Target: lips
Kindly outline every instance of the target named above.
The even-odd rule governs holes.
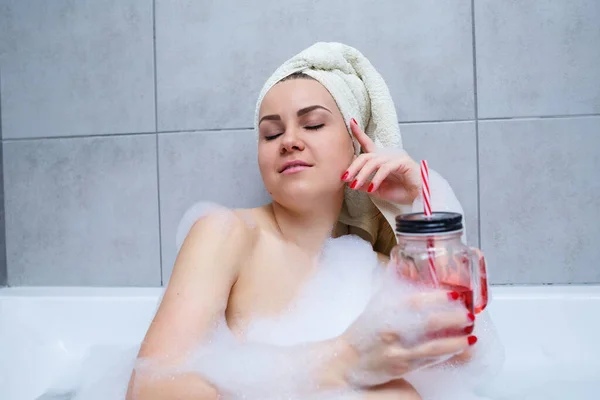
[[[279,172],[281,173],[289,169],[296,167],[311,167],[311,165],[303,161],[299,160],[292,160],[294,161],[289,161],[284,164],[283,165],[280,169]]]

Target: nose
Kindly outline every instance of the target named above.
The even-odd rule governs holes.
[[[303,151],[305,147],[304,143],[299,136],[297,130],[288,130],[283,136],[281,141],[280,152],[281,155],[294,151]]]

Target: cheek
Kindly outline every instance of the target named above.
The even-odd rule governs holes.
[[[272,144],[268,142],[262,142],[258,144],[257,149],[258,159],[259,165],[265,165],[272,164],[276,155],[273,148]]]
[[[274,160],[272,155],[270,154],[268,150],[261,146],[258,150],[258,164],[261,175],[263,175],[263,178],[266,178],[265,173],[272,169],[273,164]]]
[[[338,157],[342,163],[348,166],[353,162],[356,157],[354,151],[353,143],[350,137],[347,135],[342,139],[342,143],[340,143],[339,148]]]
[[[321,156],[327,159],[326,163],[331,170],[337,174],[347,169],[354,159],[354,154],[349,137],[344,140],[339,140],[339,142],[334,144],[330,143],[326,146],[322,147],[328,150]]]

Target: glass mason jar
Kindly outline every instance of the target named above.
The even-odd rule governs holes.
[[[401,276],[405,279],[412,280],[429,287],[439,288],[451,291],[457,300],[461,300],[469,311],[475,315],[483,311],[488,304],[488,287],[485,260],[480,250],[467,247],[461,240],[463,230],[462,215],[458,213],[446,212],[434,212],[431,217],[421,213],[404,214],[396,217],[396,233],[398,242],[391,252],[391,266],[395,267]]]

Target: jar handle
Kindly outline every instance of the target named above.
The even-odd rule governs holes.
[[[476,248],[469,248],[469,254],[471,263],[471,282],[473,293],[474,313],[478,314],[486,308],[489,298],[489,290],[487,276],[487,271],[485,259],[482,251]]]

